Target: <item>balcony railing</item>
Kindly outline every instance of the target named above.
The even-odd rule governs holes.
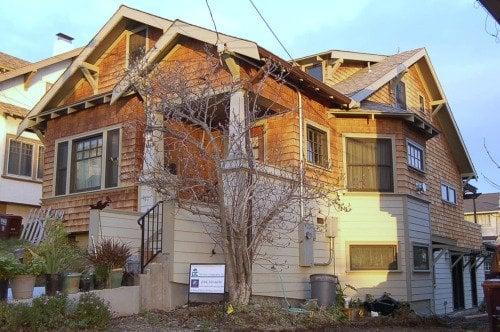
[[[140,253],[141,273],[144,273],[145,268],[158,254],[162,252],[163,240],[163,201],[160,201],[149,209],[138,219],[138,223],[141,228],[141,249]]]

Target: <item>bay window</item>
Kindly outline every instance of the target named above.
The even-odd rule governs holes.
[[[82,192],[114,187],[118,187],[120,144],[120,129],[107,129],[100,132],[85,136],[61,141],[57,143],[56,149],[57,153],[56,162],[55,191],[55,195],[62,195],[69,193]]]

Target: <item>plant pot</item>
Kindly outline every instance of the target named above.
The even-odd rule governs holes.
[[[28,299],[32,297],[36,278],[35,276],[27,275],[18,275],[11,280],[11,285],[13,297],[15,299]]]
[[[121,286],[123,277],[123,269],[121,268],[117,269],[112,269],[109,274],[108,283],[108,288],[116,288]]]
[[[79,291],[79,287],[81,275],[81,273],[67,273],[64,279],[63,287],[63,291],[68,294],[72,294],[80,292]]]
[[[90,291],[94,289],[94,275],[90,274],[83,274],[80,280],[80,287],[81,291],[86,292]]]
[[[45,282],[46,295],[51,296],[57,295],[57,291],[61,291],[61,275],[57,273],[52,273],[54,274],[46,274],[45,277]]]
[[[8,286],[9,284],[7,279],[1,279],[0,282],[0,301],[8,299],[7,298],[8,290]]]

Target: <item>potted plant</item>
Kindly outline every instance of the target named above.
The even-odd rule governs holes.
[[[13,277],[18,266],[19,262],[12,253],[4,252],[0,252],[0,300],[6,300],[7,298],[9,279]]]
[[[29,249],[25,249],[22,260],[17,263],[13,272],[14,276],[11,282],[11,286],[14,299],[27,299],[32,297],[35,283],[37,276],[42,274],[45,270],[45,262],[41,257],[33,253],[33,251]]]
[[[79,273],[75,273],[73,267],[79,265],[83,258],[76,247],[69,242],[67,236],[64,225],[60,222],[55,220],[47,220],[44,238],[37,248],[37,253],[45,260],[46,266],[45,272],[46,284],[46,295],[55,295],[57,291],[63,290],[67,293],[74,293],[78,292],[80,275]],[[66,271],[70,271],[70,273],[62,273]]]
[[[94,264],[97,283],[105,281],[108,288],[115,288],[121,286],[123,275],[123,269],[127,260],[131,256],[130,249],[126,244],[110,239],[105,239],[96,245],[94,252],[89,254],[90,261]]]

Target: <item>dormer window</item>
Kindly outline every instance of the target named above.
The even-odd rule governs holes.
[[[128,46],[127,67],[132,63],[138,60],[136,59],[145,53],[147,48],[147,39],[148,31],[147,27],[142,27],[137,29],[136,29],[131,32],[128,38]]]
[[[320,63],[316,63],[318,64],[315,64],[305,67],[305,72],[315,78],[319,81],[323,82],[323,71],[322,64]]]
[[[405,83],[400,80],[396,85],[395,87],[396,101],[397,106],[402,109],[406,109],[407,108],[406,99],[406,92]]]

